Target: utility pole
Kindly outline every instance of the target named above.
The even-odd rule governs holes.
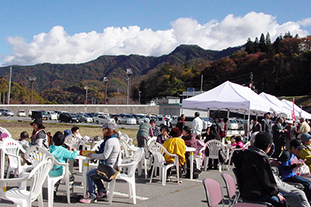
[[[10,104],[10,98],[11,90],[11,86],[12,72],[12,66],[10,66],[9,82],[8,97],[7,105],[8,104]]]
[[[33,102],[33,85],[37,78],[35,77],[29,77],[29,81],[31,82],[31,97],[30,104],[34,103]]]
[[[203,73],[201,76],[201,84],[200,91],[202,94],[203,90]]]
[[[139,98],[138,96],[139,100],[139,106],[141,103],[141,95],[142,91],[138,91],[139,93]]]
[[[104,104],[107,104],[108,102],[107,91],[108,79],[109,78],[105,77],[104,76],[103,81],[105,84],[105,93]]]
[[[127,106],[129,104],[130,96],[130,87],[131,77],[133,73],[131,69],[132,68],[128,68],[127,70],[126,68],[127,78],[128,83],[127,90]]]
[[[88,95],[88,91],[89,87],[87,86],[86,86],[84,88],[86,91],[86,96],[85,103],[87,106]]]

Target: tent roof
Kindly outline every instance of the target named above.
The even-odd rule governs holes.
[[[214,110],[221,109],[227,109],[231,110],[244,111],[249,110],[257,112],[265,112],[273,110],[274,107],[266,100],[247,87],[227,81],[222,84],[208,91],[196,96],[189,98],[183,100],[182,105],[183,108],[199,109],[204,110],[210,109]]]
[[[303,110],[295,104],[294,103],[295,114],[296,118],[298,115],[298,117],[302,117],[307,119],[311,119],[311,114]],[[281,100],[284,104],[284,108],[285,107],[290,110],[292,110],[293,104],[293,102],[283,99]]]
[[[276,107],[279,109],[276,112],[280,114],[284,114],[288,117],[291,117],[291,111],[284,102],[283,102],[277,98],[277,97],[270,94],[268,94],[263,92],[259,94],[260,96],[268,101]]]

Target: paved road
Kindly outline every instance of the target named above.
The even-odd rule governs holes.
[[[29,121],[30,123],[31,119],[30,117],[15,117],[17,116],[10,117],[6,117],[2,116],[1,115],[0,120],[7,120],[18,121],[16,120]],[[132,125],[118,124],[119,129],[120,128],[133,129],[138,129],[139,127],[139,125]],[[66,123],[71,125],[88,126],[101,126],[101,125],[94,123]],[[44,123],[59,123],[59,121],[53,120],[44,120]]]
[[[206,199],[204,189],[202,183],[202,178],[211,178],[217,180],[224,188],[224,183],[221,178],[220,174],[218,170],[212,170],[208,171],[203,171],[200,175],[199,179],[192,180],[184,179],[182,183],[178,185],[176,182],[168,182],[166,186],[162,186],[160,181],[157,178],[151,183],[143,177],[136,177],[137,199],[137,204],[134,206],[141,207],[149,206],[160,207],[164,207],[168,206],[173,207],[177,207],[206,206]],[[99,206],[108,205],[108,201],[99,201],[96,203],[87,204],[79,203],[76,198],[71,198],[71,204],[67,204],[65,194],[65,186],[62,182],[59,189],[58,196],[55,198],[54,207],[73,206],[79,207],[86,206]],[[112,206],[129,206],[133,205],[131,200],[127,198],[128,192],[128,187],[127,183],[118,180],[115,189]],[[77,172],[77,167],[75,167],[75,177],[76,179],[74,189],[76,195],[82,196],[81,178],[81,174]],[[0,203],[0,207],[12,206],[12,202],[1,200]],[[47,199],[46,185],[44,188],[44,205],[47,206]],[[224,172],[232,175],[232,171],[224,171]],[[34,205],[35,206],[39,205],[35,200]],[[225,188],[222,192],[226,195]]]

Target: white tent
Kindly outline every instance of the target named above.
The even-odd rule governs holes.
[[[296,119],[298,117],[302,117],[307,119],[311,119],[311,114],[303,110],[295,104],[294,103],[295,115]],[[293,106],[293,102],[283,99],[281,100],[284,104],[284,108],[285,107],[288,109],[292,111]]]
[[[241,85],[227,81],[222,84],[208,91],[196,96],[189,98],[183,100],[182,104],[182,108],[196,109],[205,110],[229,110],[233,112],[243,113],[247,112],[247,114],[261,114],[270,111],[279,111],[280,109],[261,97],[249,88]]]
[[[288,118],[291,118],[291,111],[287,106],[287,104],[286,104],[280,100],[275,96],[274,96],[263,92],[259,94],[260,96],[268,101],[273,105],[276,107],[280,108],[279,109],[276,113],[284,115]]]

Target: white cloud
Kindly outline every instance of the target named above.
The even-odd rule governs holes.
[[[26,65],[46,62],[55,63],[80,63],[92,60],[102,55],[138,54],[143,55],[158,56],[169,53],[176,47],[181,44],[196,44],[206,49],[210,49],[219,50],[244,44],[249,37],[252,39],[268,32],[273,40],[278,36],[289,31],[293,34],[297,34],[302,37],[308,35],[307,31],[302,29],[301,26],[311,26],[311,17],[297,22],[287,22],[283,24],[278,24],[275,17],[271,15],[262,13],[251,12],[242,17],[237,17],[232,14],[227,15],[222,21],[212,20],[204,24],[199,24],[195,19],[189,18],[180,18],[171,23],[172,28],[168,30],[162,30],[154,31],[151,29],[142,29],[138,26],[121,27],[110,27],[106,28],[101,32],[92,31],[88,33],[79,33],[71,36],[67,34],[62,26],[55,26],[47,33],[41,33],[34,36],[31,42],[27,42],[23,37],[9,37],[8,41],[13,50],[13,55],[2,57],[0,62],[7,64],[17,64]]]

